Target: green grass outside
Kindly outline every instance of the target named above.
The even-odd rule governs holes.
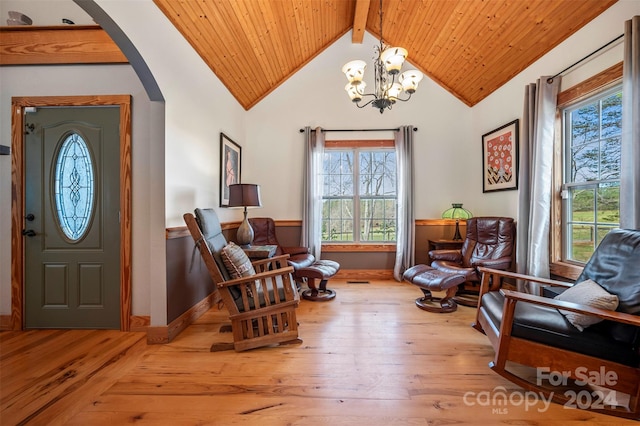
[[[572,260],[583,262],[588,261],[594,251],[596,246],[609,231],[619,224],[619,210],[604,210],[598,212],[598,225],[613,225],[604,227],[598,226],[597,236],[596,237],[593,225],[573,225],[572,230],[573,243],[570,251]],[[593,218],[593,211],[575,211],[573,214],[573,220],[577,222],[592,222]]]
[[[373,232],[369,240],[361,240],[364,242],[378,242],[395,241],[396,236],[394,231],[390,232]],[[327,233],[322,233],[322,241],[353,241],[353,237],[352,233],[348,232],[344,233],[333,232],[330,237]]]

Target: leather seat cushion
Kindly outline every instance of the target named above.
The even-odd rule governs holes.
[[[461,275],[465,277],[465,281],[479,281],[479,277],[475,268],[471,267],[463,267],[453,262],[440,260],[437,260],[432,262],[431,266],[436,269],[444,273],[452,275]]]
[[[289,265],[293,267],[295,271],[301,268],[305,268],[310,266],[315,262],[315,257],[309,253],[305,253],[301,254],[291,255],[287,260]]]
[[[556,309],[522,302],[517,302],[515,312],[512,336],[579,353],[604,359],[635,367],[640,366],[640,357],[637,351],[630,344],[616,340],[607,331],[607,321],[591,326],[580,332]],[[502,319],[504,296],[497,291],[486,293],[482,299],[482,307],[487,313],[494,326],[499,329]]]
[[[419,287],[431,291],[441,291],[461,284],[465,282],[465,276],[462,274],[450,274],[420,263],[406,270],[403,275],[404,280],[418,286]]]
[[[295,276],[300,277],[326,280],[334,276],[340,268],[340,264],[334,261],[328,260],[316,260],[313,264],[307,267],[301,268],[295,271]]]

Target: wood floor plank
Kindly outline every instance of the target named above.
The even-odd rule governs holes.
[[[396,416],[389,416],[383,419],[373,417],[359,416],[350,417],[329,415],[312,417],[305,417],[301,415],[285,416],[276,416],[260,414],[239,416],[233,415],[224,415],[214,412],[200,412],[196,414],[187,412],[167,413],[145,413],[141,415],[130,413],[115,412],[117,413],[82,413],[72,420],[68,425],[84,426],[88,424],[125,424],[134,423],[143,425],[164,426],[174,426],[178,424],[200,424],[225,426],[232,425],[262,425],[266,426],[273,425],[297,425],[301,426],[312,425],[358,426],[379,424],[382,420],[386,426],[424,426],[431,424],[424,418],[417,418],[413,419]]]
[[[187,398],[173,395],[160,397],[111,395],[102,397],[89,409],[99,417],[103,413],[128,412],[131,418],[143,418],[149,413],[161,413],[171,415],[177,412],[189,413],[197,418],[206,417],[209,413],[214,412],[223,417],[238,418],[252,416],[257,424],[263,425],[262,416],[267,416],[315,419],[317,424],[323,424],[316,420],[329,415],[344,418],[377,419],[368,423],[362,420],[360,424],[386,425],[385,419],[397,417],[413,419],[424,419],[437,424],[535,424],[546,425],[555,422],[566,425],[573,423],[617,425],[632,424],[636,423],[578,410],[558,409],[557,404],[551,404],[547,410],[539,402],[527,409],[523,406],[509,406],[505,413],[492,413],[492,408],[478,405],[468,405],[463,402],[460,392],[439,391],[434,389],[429,394],[403,401],[371,399],[329,398],[312,399],[303,397],[266,396],[257,394],[235,394],[224,398],[224,404],[217,403],[218,399],[207,396],[191,396]]]
[[[148,351],[145,344],[146,336],[142,333],[124,333],[113,331],[103,331],[92,333],[72,331],[72,334],[78,334],[76,344],[69,344],[67,354],[60,357],[63,362],[54,364],[47,362],[46,354],[42,353],[39,360],[31,356],[25,358],[19,366],[13,365],[17,372],[23,371],[24,379],[21,386],[5,394],[5,385],[3,381],[1,398],[2,420],[10,424],[17,424],[27,421],[31,421],[39,417],[46,423],[59,416],[67,405],[76,403],[78,397],[83,396],[82,390],[105,389],[99,383],[100,376],[105,374],[105,370],[119,370],[125,363],[119,361],[129,355],[132,363],[136,358],[133,354],[135,343],[139,343],[137,350],[141,353]],[[86,343],[79,337],[90,337]],[[102,344],[96,346],[97,341]]]
[[[212,308],[167,345],[146,345],[144,333],[86,330],[39,330],[0,333],[0,425],[116,425],[134,423],[144,425],[335,425],[389,425],[480,424],[609,425],[638,424],[601,414],[572,409],[532,399],[528,406],[513,399],[508,406],[484,402],[498,393],[525,397],[524,391],[488,369],[495,354],[486,337],[470,327],[475,317],[475,309],[462,307],[450,314],[432,314],[416,308],[414,300],[422,294],[412,285],[390,281],[373,281],[369,284],[351,284],[333,279],[329,286],[338,292],[335,300],[328,302],[302,301],[297,315],[303,344],[258,349],[239,353],[232,351],[210,352],[211,343],[233,340],[231,334],[219,331],[228,321],[226,311]]]

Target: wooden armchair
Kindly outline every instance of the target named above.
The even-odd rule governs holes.
[[[481,267],[482,279],[475,328],[487,335],[495,351],[495,359],[489,366],[497,373],[527,390],[538,392],[557,403],[627,418],[640,419],[640,266],[640,230],[612,230],[603,240],[574,284]],[[538,283],[544,286],[575,288],[569,298],[569,289],[559,295],[559,300],[507,290],[490,291],[490,283],[505,277]],[[616,310],[593,307],[612,299],[618,306]],[[593,292],[592,283],[578,290],[588,279],[598,284],[597,292]],[[588,305],[571,302],[574,299],[589,299]]]
[[[288,254],[251,262],[240,248],[232,243],[227,243],[215,211],[211,209],[196,209],[195,214],[187,213],[183,217],[213,281],[219,290],[223,303],[228,311],[233,335],[233,344],[213,344],[212,351],[233,348],[240,351],[277,344],[299,343],[296,310],[300,300],[296,287],[291,275],[294,269],[286,264]],[[232,278],[232,273],[239,276]]]

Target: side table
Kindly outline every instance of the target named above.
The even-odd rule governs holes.
[[[450,249],[457,250],[462,248],[464,240],[457,240],[441,239],[436,240],[428,240],[428,245],[427,254],[432,250],[437,250]],[[432,260],[429,256],[430,262]]]
[[[254,246],[244,247],[243,248],[244,251],[250,259],[262,259],[269,258],[274,256],[277,249],[277,245],[252,245]]]
[[[436,240],[428,240],[428,251],[434,250],[447,249],[459,249],[463,246],[464,240],[457,240],[441,239]]]

